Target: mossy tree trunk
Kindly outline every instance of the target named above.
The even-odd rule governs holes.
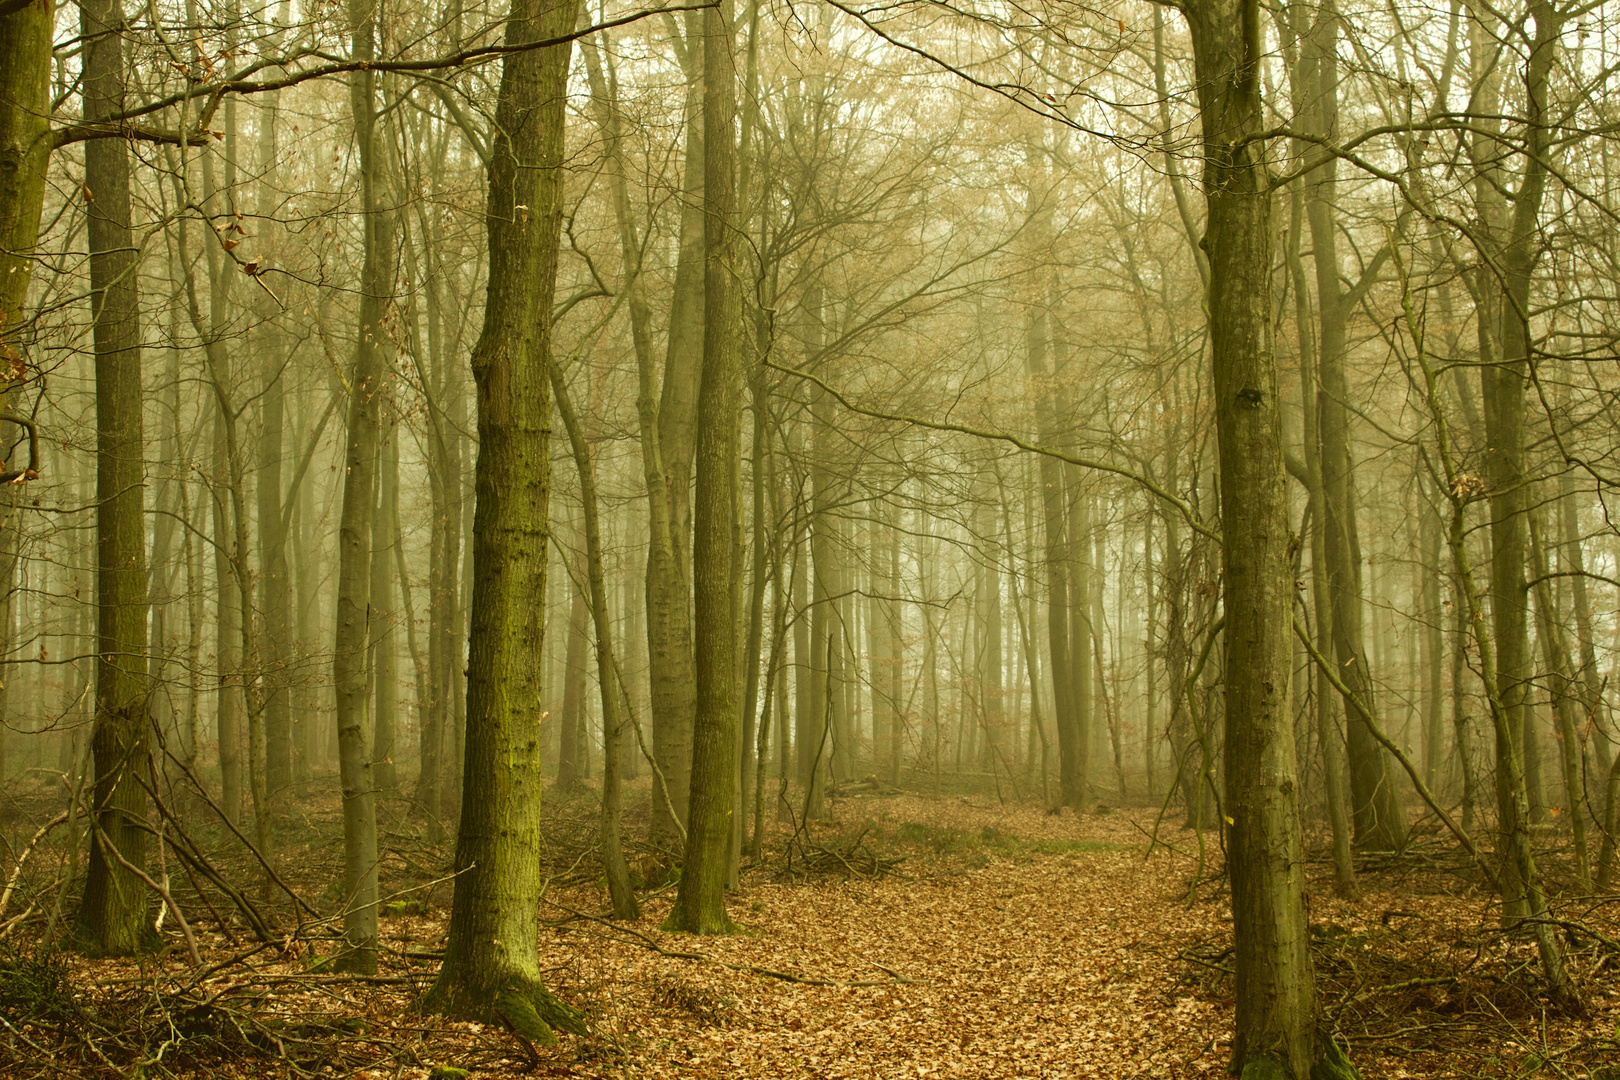
[[[571,48],[565,44],[509,54],[503,62],[490,158],[486,218],[491,258],[483,328],[473,353],[479,440],[476,462],[472,594],[461,811],[455,860],[456,877],[445,962],[425,1001],[426,1009],[455,1017],[501,1021],[530,1040],[554,1042],[556,1029],[583,1034],[584,1018],[545,989],[537,961],[541,795],[541,686],[545,580],[549,524],[551,403],[548,369],[562,211],[566,84]],[[505,38],[508,45],[559,38],[574,29],[578,0],[512,0]]]
[[[26,307],[40,225],[51,142],[48,136],[54,4],[43,0],[0,16],[0,128],[0,359],[8,364],[25,356]]]

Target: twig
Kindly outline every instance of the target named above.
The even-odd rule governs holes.
[[[182,912],[171,896],[167,887],[155,881],[141,869],[128,861],[106,835],[93,815],[90,819],[97,839],[104,849],[110,852],[118,863],[141,880],[159,896],[174,915],[186,942],[189,958],[193,968],[201,968],[201,961],[195,938]]]
[[[4,914],[14,890],[15,885],[25,862],[36,846],[52,828],[67,821],[69,812],[64,810],[38,829],[32,838],[19,856],[2,892],[0,892],[0,915]]]
[[[1376,994],[1387,993],[1432,986],[1452,985],[1460,981],[1454,976],[1438,977],[1416,978],[1400,982],[1367,988],[1353,996],[1349,1001],[1356,1003],[1364,1001]]]
[[[702,961],[735,971],[750,973],[792,983],[832,987],[864,987],[889,985],[893,982],[917,982],[896,976],[893,980],[861,981],[826,979],[810,976],[801,976],[753,965],[742,965],[725,962],[703,953],[668,950],[651,937],[631,927],[574,909],[554,901],[549,901],[553,906],[568,912],[576,918],[599,923],[612,929],[631,935],[638,940],[625,942],[640,945],[667,958]]]

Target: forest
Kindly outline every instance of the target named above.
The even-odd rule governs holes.
[[[1620,1078],[1620,488],[1620,6],[1612,0],[273,0],[0,0],[0,1076],[34,1078],[937,1077]]]

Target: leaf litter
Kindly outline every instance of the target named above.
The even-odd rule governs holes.
[[[1035,807],[881,794],[836,801],[832,819],[791,837],[784,828],[769,843],[770,859],[746,872],[727,906],[743,933],[701,938],[661,931],[674,894],[670,885],[646,894],[642,919],[626,924],[604,918],[605,894],[587,871],[553,877],[541,916],[539,961],[550,987],[591,1014],[593,1036],[532,1049],[494,1025],[451,1023],[413,1011],[435,971],[448,913],[441,904],[403,903],[383,923],[383,969],[373,980],[319,972],[298,947],[232,946],[220,932],[198,930],[206,976],[195,976],[174,949],[135,960],[87,960],[62,954],[17,985],[46,986],[47,1009],[0,992],[0,1076],[85,1076],[446,1078],[463,1068],[475,1077],[892,1078],[1180,1078],[1225,1074],[1233,1010],[1230,901],[1219,875],[1219,837],[1206,834],[1210,865],[1200,881],[1195,836],[1162,822],[1149,855],[1155,815],[1145,809],[1058,816]],[[1457,871],[1420,850],[1364,869],[1359,900],[1332,898],[1329,867],[1308,863],[1313,948],[1324,1019],[1367,1077],[1553,1076],[1603,1079],[1619,1048],[1615,898],[1571,899],[1560,908],[1567,950],[1587,993],[1588,1017],[1555,1016],[1543,1007],[1529,943],[1501,929],[1487,896]],[[557,853],[551,865],[583,866],[576,851]]]

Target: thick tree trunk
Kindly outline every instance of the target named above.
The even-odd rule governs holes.
[[[510,54],[503,63],[489,167],[487,214],[490,266],[483,330],[473,353],[479,432],[472,541],[474,562],[464,768],[453,905],[444,965],[425,1002],[426,1009],[458,1017],[500,1021],[530,1040],[555,1041],[554,1028],[583,1033],[583,1017],[544,989],[537,963],[540,819],[542,780],[539,732],[544,605],[550,484],[548,370],[562,209],[566,82],[571,50],[567,45]],[[507,44],[559,37],[575,27],[577,0],[514,0],[507,25]]]
[[[50,95],[54,16],[54,3],[44,0],[0,16],[0,91],[0,357],[7,365],[26,356],[27,300],[39,235],[51,141],[48,135],[51,114]],[[101,100],[96,107],[104,112],[120,107],[122,91],[116,80],[101,94],[113,94],[111,101]],[[87,103],[86,119],[93,118]]]
[[[145,650],[147,625],[140,315],[136,279],[138,248],[132,230],[130,150],[124,139],[99,139],[85,144],[85,168],[95,361],[97,456],[97,610],[93,815],[88,873],[75,934],[87,952],[126,956],[145,945],[152,932],[145,917],[148,898],[135,870],[145,868],[145,793],[140,780],[146,769],[149,728]],[[124,16],[117,0],[88,0],[81,4],[81,31],[85,35],[83,91],[85,119],[92,121],[125,108]]]

